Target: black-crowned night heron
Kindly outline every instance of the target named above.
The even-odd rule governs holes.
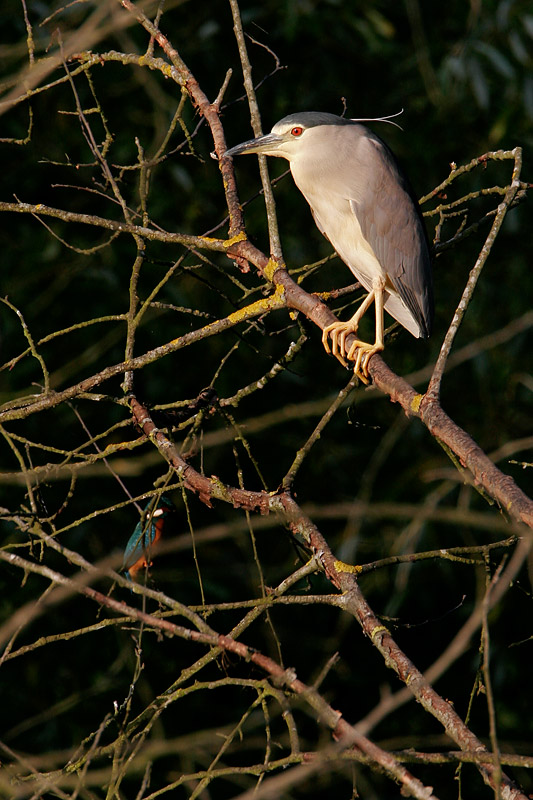
[[[227,156],[253,153],[287,158],[295,182],[310,206],[315,223],[369,294],[349,321],[332,323],[324,329],[322,339],[325,349],[344,363],[345,358],[354,362],[355,372],[368,383],[368,363],[374,353],[383,350],[384,308],[415,337],[427,338],[431,330],[433,315],[432,279],[427,238],[417,201],[406,178],[386,144],[370,130],[356,121],[321,112],[302,112],[288,115],[275,124],[270,134],[242,143],[226,151]],[[373,301],[375,305],[375,343],[370,344],[357,339],[347,348],[346,339],[350,333],[356,335],[360,320]]]

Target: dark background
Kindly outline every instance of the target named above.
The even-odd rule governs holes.
[[[404,112],[397,127],[372,124],[400,158],[419,197],[446,178],[450,163],[464,164],[488,151],[524,148],[523,180],[529,180],[533,140],[533,14],[529,2],[285,2],[240,5],[255,77],[264,130],[296,110],[322,110],[362,118]],[[360,388],[327,427],[297,475],[294,491],[339,558],[355,563],[447,547],[483,545],[507,538],[505,515],[475,491],[425,429],[380,395]],[[196,466],[230,484],[273,491],[349,374],[323,352],[315,326],[281,312],[203,341],[135,373],[135,391],[150,406],[181,404],[212,383],[221,400],[266,373],[303,331],[308,339],[287,370],[233,407],[206,415],[185,447]],[[43,217],[55,235],[30,215],[4,213],[0,233],[2,260],[0,295],[19,308],[34,341],[94,317],[107,319],[40,344],[53,389],[60,390],[124,358],[127,295],[135,250],[132,238]],[[489,338],[531,310],[531,208],[528,199],[510,212],[492,250],[453,348],[454,352],[479,339],[478,351],[445,374],[442,399],[445,410],[526,492],[531,493],[532,321],[497,343]],[[3,664],[2,742],[35,758],[38,770],[58,769],[127,695],[136,660],[137,625],[124,623],[36,648]],[[249,599],[282,580],[299,562],[286,532],[273,521],[250,532],[241,512],[219,502],[212,510],[178,488],[170,492],[178,510],[171,527],[180,549],[155,559],[149,585],[192,605],[208,604]],[[122,216],[83,137],[70,84],[64,82],[32,97],[33,132],[26,145],[2,142],[1,198],[118,219]],[[353,623],[332,607],[314,604],[276,608],[246,633],[246,641],[293,668],[311,684],[333,652],[341,656],[323,687],[326,698],[354,724],[400,684]],[[506,550],[500,549],[473,564],[435,560],[378,569],[360,579],[367,599],[420,669],[431,665],[467,620]],[[138,355],[261,297],[262,281],[253,271],[244,275],[222,256],[148,242],[138,290],[143,301],[178,258],[184,260],[138,328],[135,351]],[[116,378],[102,385],[102,402],[82,398],[5,427],[0,480],[0,506],[29,520],[30,503],[17,449],[27,468],[73,462],[70,451],[96,454],[89,436],[101,436],[98,447],[137,440]],[[92,88],[81,74],[73,82],[85,110],[98,102],[112,138],[106,156],[130,208],[139,204],[136,136],[147,157],[157,152],[179,101],[179,86],[149,69],[108,62],[91,69]],[[139,517],[123,489],[99,460],[76,474],[47,470],[29,477],[44,530],[94,562],[123,549]],[[152,175],[148,203],[149,219],[168,231],[202,234],[225,222],[224,195],[208,129],[186,100],[182,118],[193,138],[189,148],[179,124]],[[228,147],[252,137],[228,3],[168,3],[160,27],[213,101],[229,68],[234,70],[221,109]],[[532,753],[531,586],[525,570],[491,616],[491,662],[499,744],[504,752]],[[435,262],[436,329],[427,343],[400,332],[384,354],[388,365],[409,380],[414,370],[429,369],[415,387],[422,392],[468,277],[489,227],[438,255]],[[119,26],[127,13],[117,4],[74,5],[38,26],[57,7],[44,3],[27,4],[39,58],[89,24],[99,9],[103,15],[85,49],[143,54],[149,39],[139,25]],[[193,692],[161,715],[146,741],[167,741],[233,726],[256,697],[256,691],[233,686],[219,692]],[[200,647],[144,633],[131,719],[205,651]],[[289,270],[315,262],[331,253],[289,176],[275,186],[281,237]],[[19,317],[6,305],[0,306],[0,401],[40,391],[43,374],[35,357],[9,363],[28,346]],[[476,685],[480,642],[476,637],[435,686],[464,719],[472,697],[471,727],[482,740],[489,734],[486,698]],[[370,734],[378,743],[396,748],[452,749],[437,723],[412,703],[392,714]],[[398,798],[401,790],[365,768],[344,768],[298,786],[286,797],[350,796],[353,778],[363,797]],[[89,626],[108,615],[76,595],[23,628],[14,647]],[[167,467],[147,444],[120,451],[109,460],[134,498],[150,491]],[[168,785],[179,773],[207,767],[221,743],[189,743],[154,758],[150,791]],[[25,21],[19,3],[7,3],[0,52],[6,97],[27,61]],[[255,158],[235,163],[251,240],[265,250],[268,242]],[[3,619],[44,593],[47,580],[4,565],[0,573]],[[4,547],[70,575],[76,568],[8,520],[0,524]],[[446,200],[510,182],[511,163],[487,164],[448,188]],[[225,764],[261,763],[264,753],[264,720],[251,716],[244,742],[229,751]],[[457,797],[454,766],[412,768],[442,798]],[[309,291],[348,285],[351,273],[336,259],[302,283]],[[0,136],[25,138],[29,107],[26,101],[2,113]],[[210,666],[200,680],[250,676],[249,666],[228,658]],[[297,710],[303,748],[313,750],[330,735]],[[208,797],[234,797],[252,784],[243,779],[211,782]],[[464,768],[465,796],[491,796],[472,767]],[[225,610],[209,616],[210,625],[225,633],[245,612]],[[465,202],[469,223],[497,205],[497,196]],[[135,798],[143,769],[130,769],[117,796]],[[272,735],[284,753],[285,731],[278,708],[272,710]],[[87,779],[84,796],[104,797],[109,773],[100,781]],[[86,114],[99,145],[106,137],[100,114]],[[297,592],[329,593],[327,581],[318,576]],[[109,582],[103,590],[129,602],[141,600]],[[445,223],[441,240],[458,229],[463,216]],[[524,769],[514,775],[529,793],[532,779]],[[271,176],[285,172],[287,162],[272,159]],[[101,741],[114,742],[119,727],[107,726]],[[454,521],[438,521],[439,508],[456,512]],[[221,526],[217,538],[201,537],[213,525]],[[40,85],[65,75],[60,65]],[[170,796],[191,797],[189,783]],[[196,561],[191,546],[191,530],[198,532]],[[428,233],[433,239],[436,219],[428,218]],[[95,761],[92,768],[109,769],[109,761]]]

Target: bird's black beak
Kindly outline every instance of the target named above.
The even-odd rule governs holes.
[[[275,150],[281,145],[283,141],[282,137],[272,133],[270,133],[258,138],[246,141],[227,150],[223,156],[234,156],[244,154],[262,154],[264,155],[275,154]]]

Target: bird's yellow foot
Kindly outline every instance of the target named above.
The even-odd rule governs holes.
[[[354,361],[354,372],[365,384],[369,384],[369,378],[368,365],[371,358],[375,353],[380,352],[385,348],[382,344],[376,343],[373,345],[357,340],[351,345],[346,357],[349,361]]]
[[[324,328],[322,335],[322,343],[327,353],[334,355],[346,368],[347,364],[345,358],[347,356],[345,344],[346,337],[351,334],[355,334],[357,330],[349,321],[345,322],[337,321]],[[331,337],[331,349],[329,342],[329,337]]]
[[[344,322],[338,321],[324,328],[322,336],[322,342],[326,352],[335,356],[343,365],[347,366],[346,359],[354,362],[354,372],[364,383],[369,384],[368,364],[373,354],[384,350],[383,345],[378,343],[372,344],[357,339],[351,343],[347,350],[346,339],[349,335],[357,333],[357,328],[350,321]],[[331,337],[331,348],[329,343]]]

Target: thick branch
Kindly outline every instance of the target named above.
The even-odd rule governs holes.
[[[451,704],[439,696],[416,667],[398,646],[389,632],[380,622],[366,601],[353,575],[338,570],[338,563],[321,533],[287,492],[274,496],[266,492],[252,492],[225,485],[215,477],[207,478],[185,462],[174,446],[161,431],[157,429],[146,410],[133,396],[130,404],[135,420],[184,482],[185,486],[198,494],[203,501],[210,505],[212,499],[219,499],[250,510],[265,513],[275,511],[282,513],[290,529],[298,540],[304,540],[317,557],[330,581],[343,592],[343,607],[357,619],[366,634],[384,657],[385,662],[411,690],[418,701],[437,719],[443,724],[447,733],[463,750],[477,752],[487,755],[488,751],[461,719]],[[502,779],[502,796],[507,800],[525,800],[524,796],[505,775],[501,776],[498,767],[490,762],[477,765],[483,778],[487,784],[494,787]],[[344,736],[344,729],[339,729],[339,735]]]

